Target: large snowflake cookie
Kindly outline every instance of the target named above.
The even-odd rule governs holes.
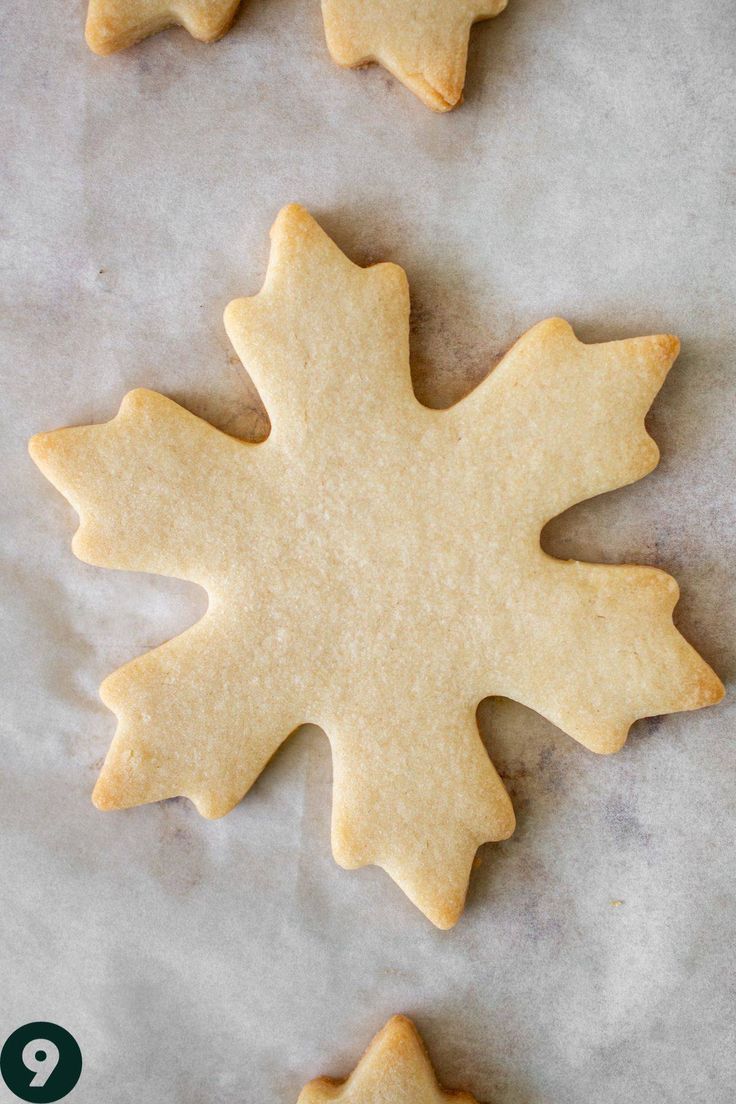
[[[438,1083],[424,1045],[413,1023],[404,1016],[394,1016],[375,1037],[353,1073],[344,1082],[323,1077],[311,1082],[301,1092],[297,1104],[424,1104],[476,1104],[475,1099],[467,1093],[444,1091]]]
[[[206,817],[221,817],[238,803],[284,740],[304,721],[321,725],[331,741],[334,767],[333,850],[343,867],[380,864],[437,926],[450,927],[462,912],[472,860],[480,843],[507,838],[515,827],[511,803],[477,733],[475,708],[487,695],[503,695],[533,708],[594,752],[616,752],[636,718],[708,705],[722,697],[721,682],[672,625],[678,590],[672,577],[655,568],[556,561],[541,550],[539,533],[547,521],[575,503],[640,478],[657,465],[658,449],[644,428],[644,416],[678,351],[677,339],[659,335],[585,346],[562,319],[544,320],[522,336],[479,388],[449,410],[426,409],[413,394],[409,364],[409,294],[404,270],[391,263],[362,269],[351,263],[302,207],[283,209],[273,228],[271,260],[262,292],[228,305],[225,326],[270,415],[273,430],[264,444],[231,439],[160,394],[134,390],[110,423],[41,434],[31,441],[32,458],[81,515],[73,551],[90,564],[192,579],[208,590],[208,613],[185,633],[123,667],[104,682],[100,693],[120,722],[93,796],[100,809],[116,809],[186,794]]]

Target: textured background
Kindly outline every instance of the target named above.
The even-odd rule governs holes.
[[[487,744],[514,797],[520,827],[508,843],[483,847],[464,917],[451,933],[436,932],[379,869],[343,873],[329,852],[330,760],[326,738],[302,731],[285,746],[245,801],[222,822],[205,822],[185,800],[103,816],[88,797],[115,724],[95,690],[111,669],[184,628],[204,610],[203,592],[178,582],[93,569],[71,556],[74,513],[28,461],[25,440],[37,430],[111,417],[128,388],[150,385],[237,436],[264,429],[256,399],[226,339],[220,316],[228,299],[258,290],[266,267],[268,226],[284,201],[305,202],[353,260],[402,263],[413,287],[415,384],[424,402],[447,405],[481,377],[520,331],[549,314],[563,314],[585,341],[671,330],[683,339],[683,351],[649,419],[663,462],[643,483],[575,508],[548,528],[545,545],[562,556],[660,564],[683,586],[676,621],[727,682],[734,676],[734,298],[734,8],[730,0],[511,1],[506,14],[473,30],[465,106],[436,117],[382,70],[342,72],[327,59],[317,0],[247,0],[230,36],[211,47],[173,30],[105,61],[86,51],[81,0],[4,0],[2,24],[2,146],[9,155],[3,189],[2,433],[3,685],[0,815],[0,1037],[30,1019],[53,1019],[75,1032],[87,1062],[74,1101],[131,1104],[293,1104],[302,1083],[321,1072],[344,1075],[391,1012],[415,1016],[443,1080],[494,1104],[727,1104],[734,1080],[734,698],[711,710],[639,723],[619,756],[597,759],[534,714],[510,702],[485,702],[479,714]]]

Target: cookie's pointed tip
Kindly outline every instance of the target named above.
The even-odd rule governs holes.
[[[450,931],[458,922],[464,912],[470,871],[461,886],[448,891],[447,887],[442,887],[442,891],[435,893],[428,892],[421,895],[411,894],[406,886],[400,886],[434,927],[441,931]]]
[[[332,241],[311,213],[300,203],[289,203],[279,211],[271,227],[270,236],[272,247],[271,263],[280,263],[281,259],[293,259],[294,251],[298,251],[305,246],[310,249],[326,247],[328,243],[331,250],[337,250],[337,246]]]
[[[95,21],[89,18],[86,24],[84,33],[85,41],[89,49],[97,56],[108,56],[116,51],[120,48],[112,37],[102,32]]]
[[[669,334],[654,335],[651,339],[652,343],[656,346],[663,360],[673,362],[679,354],[681,349],[681,344],[680,340],[677,336]]]
[[[120,808],[119,803],[116,798],[116,794],[111,790],[103,773],[98,779],[95,785],[91,796],[92,804],[100,811],[111,811]]]
[[[510,838],[514,833],[516,829],[517,823],[515,814],[511,800],[507,794],[508,802],[500,812],[498,819],[498,824],[493,839],[487,842],[501,842]]]
[[[679,354],[681,346],[679,338],[670,334],[655,334],[637,338],[626,339],[620,343],[623,350],[627,350],[630,358],[629,365],[634,368],[647,380],[652,391],[652,399],[662,385]]]
[[[36,465],[40,466],[50,453],[52,447],[51,442],[52,433],[44,432],[33,435],[28,441],[27,446],[29,455]]]
[[[710,667],[706,667],[706,669],[699,680],[697,697],[697,701],[693,708],[701,708],[717,704],[722,701],[726,694],[726,690],[725,686],[719,677]]]
[[[385,1025],[384,1030],[388,1028],[395,1030],[407,1030],[416,1033],[416,1028],[411,1018],[402,1013],[392,1015]]]
[[[272,226],[270,232],[272,239],[286,231],[301,227],[316,225],[316,221],[307,209],[299,203],[293,202],[284,206],[280,209]]]
[[[59,490],[68,498],[65,488],[61,483],[65,466],[65,460],[66,446],[69,440],[69,430],[62,429],[38,433],[31,437],[27,445],[29,455],[44,476]]]
[[[392,1066],[397,1058],[402,1064],[419,1056],[421,1063],[428,1062],[423,1040],[414,1022],[405,1014],[399,1013],[391,1016],[373,1037],[363,1057],[363,1062],[385,1059],[390,1054],[394,1055]]]

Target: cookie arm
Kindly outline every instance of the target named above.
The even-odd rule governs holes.
[[[232,301],[226,309],[224,321],[229,338],[258,391],[272,422],[272,443],[292,449],[319,440],[321,450],[348,435],[352,441],[363,444],[373,439],[379,427],[394,433],[407,417],[419,418],[423,412],[413,393],[409,363],[409,294],[405,272],[395,264],[383,263],[365,269],[352,263],[304,208],[292,203],[280,212],[271,230],[271,252],[265,284],[257,295]]]
[[[460,716],[455,702],[423,712],[420,702],[412,702],[413,709],[387,708],[382,717],[352,719],[352,732],[336,723],[325,725],[333,750],[334,789],[332,831],[333,852],[339,865],[350,869],[372,864],[381,866],[425,915],[440,929],[454,926],[463,909],[471,868],[477,849],[483,842],[508,838],[514,830],[515,821],[510,799],[483,746],[478,733],[474,707],[469,706]]]
[[[526,641],[524,661],[497,691],[537,711],[588,748],[602,754],[614,753],[625,743],[631,724],[644,717],[700,708],[720,701],[725,690],[717,676],[674,627],[671,615],[679,594],[675,580],[664,572],[650,567],[559,562],[539,552],[539,573],[534,584],[517,600],[515,622],[519,637]],[[540,605],[546,611],[544,620],[535,615]]]
[[[463,446],[486,457],[490,501],[496,493],[497,511],[503,511],[503,499],[514,501],[513,514],[505,519],[528,549],[527,584],[513,595],[511,629],[525,661],[492,690],[532,707],[591,749],[605,754],[621,747],[634,720],[647,716],[696,708],[718,701],[724,692],[719,679],[675,629],[671,615],[679,593],[674,579],[652,568],[557,562],[540,551],[539,535],[544,523],[575,503],[638,480],[655,466],[660,452],[645,428],[644,417],[679,350],[678,339],[664,334],[593,345],[582,344],[565,321],[553,318],[535,326],[514,345],[485,383],[449,413],[462,430]]]
[[[195,581],[204,585],[228,570],[228,512],[240,516],[253,496],[253,482],[257,480],[256,446],[227,437],[165,397],[151,391],[139,390],[127,394],[115,419],[105,424],[64,429],[36,435],[29,444],[30,454],[43,473],[70,502],[80,516],[80,526],[73,540],[73,550],[81,560],[100,566],[135,571],[147,571]],[[227,488],[232,499],[228,505],[222,491]],[[219,503],[220,517],[212,512]]]
[[[555,317],[538,324],[520,338],[486,380],[448,414],[461,430],[468,449],[478,450],[498,495],[514,498],[519,524],[527,523],[538,534],[546,522],[575,503],[638,480],[656,467],[660,451],[645,429],[644,417],[679,351],[679,340],[667,334],[589,345],[580,342],[567,322]]]
[[[243,612],[220,601],[216,593],[205,616],[186,632],[123,666],[103,681],[100,692],[103,701],[116,715],[119,723],[92,798],[102,810],[126,808],[177,796],[189,797],[203,816],[217,819],[230,811],[250,788],[283,741],[299,724],[304,714],[296,703],[293,668],[287,661],[277,662],[272,642],[259,639],[256,628],[235,654],[229,644],[233,636],[243,629],[237,623]],[[269,685],[279,688],[273,695],[263,691]]]

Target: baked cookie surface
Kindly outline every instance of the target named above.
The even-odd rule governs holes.
[[[106,55],[128,47],[143,39],[174,25],[183,26],[193,37],[206,42],[213,42],[229,31],[241,0],[89,0],[85,34],[87,43],[95,53]]]
[[[301,1092],[296,1104],[327,1104],[334,1101],[343,1104],[477,1104],[474,1097],[465,1092],[445,1091],[439,1085],[424,1045],[413,1023],[404,1016],[394,1016],[374,1038],[353,1073],[343,1082],[322,1078],[309,1083]]]
[[[708,705],[722,697],[721,682],[672,625],[678,585],[660,569],[557,561],[540,550],[543,524],[575,503],[638,479],[655,467],[659,454],[643,418],[679,349],[675,338],[659,335],[585,346],[560,318],[540,323],[522,336],[483,383],[449,410],[429,410],[414,398],[409,365],[409,294],[404,270],[390,263],[363,269],[351,263],[302,207],[282,210],[273,228],[271,258],[262,292],[228,306],[225,326],[271,417],[272,433],[262,445],[232,439],[161,395],[143,390],[130,393],[111,423],[42,433],[30,442],[34,461],[81,515],[72,547],[81,560],[106,567],[153,572],[198,582],[210,594],[207,614],[188,631],[121,668],[104,682],[100,693],[120,722],[93,796],[100,809],[117,809],[185,794],[207,818],[223,816],[242,798],[286,737],[305,721],[321,725],[331,742],[334,774],[332,849],[342,867],[379,864],[439,928],[453,925],[462,912],[474,853],[482,842],[507,838],[515,828],[511,802],[479,738],[477,703],[493,694],[529,705],[595,753],[616,752],[636,718]]]
[[[508,0],[321,0],[328,46],[333,59],[340,65],[354,67],[373,62],[380,63],[433,110],[445,112],[460,103],[465,80],[470,31],[473,23],[496,16],[506,8]]]

